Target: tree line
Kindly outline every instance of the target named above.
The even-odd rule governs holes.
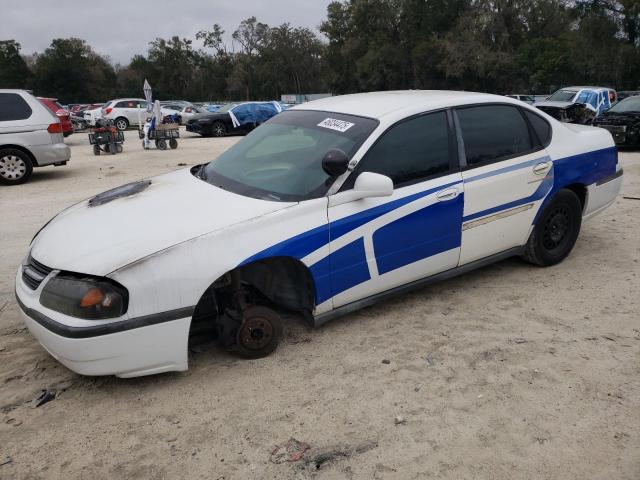
[[[0,40],[0,88],[29,88],[39,95],[56,97],[67,103],[101,101],[120,96],[141,96],[144,78],[150,81],[156,98],[186,98],[196,100],[253,99],[276,99],[286,93],[332,92],[338,94],[362,91],[400,89],[457,89],[501,93],[545,93],[570,84],[588,84],[609,86],[620,89],[640,89],[640,0],[346,0],[332,2],[320,27],[320,36],[308,28],[292,26],[288,23],[272,27],[252,17],[242,21],[233,33],[230,47],[224,40],[225,30],[217,24],[196,34],[194,38],[158,38],[149,43],[148,52],[134,55],[128,65],[113,64],[78,37],[54,39],[43,52],[25,56],[16,40]]]

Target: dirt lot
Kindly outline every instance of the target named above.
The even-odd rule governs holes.
[[[621,198],[604,214],[585,224],[573,254],[559,266],[540,270],[515,259],[388,301],[312,331],[292,318],[285,341],[271,357],[258,361],[240,360],[217,349],[191,355],[189,372],[129,380],[79,377],[55,362],[22,326],[13,294],[15,271],[34,233],[52,216],[66,206],[117,185],[211,159],[238,139],[183,138],[177,151],[142,151],[134,132],[129,132],[123,155],[94,157],[83,133],[71,136],[72,159],[67,167],[38,169],[29,184],[0,189],[2,254],[0,258],[0,478],[201,478],[205,479],[300,478],[422,479],[426,478],[639,479],[640,468],[640,201]],[[640,151],[620,154],[625,170],[625,195],[640,197]],[[273,449],[293,437],[312,447],[298,462],[274,463]],[[40,408],[32,408],[31,402],[43,389],[56,386],[63,392]]]

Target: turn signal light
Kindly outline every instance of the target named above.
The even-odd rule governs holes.
[[[56,122],[58,123],[53,123],[48,126],[47,131],[51,134],[63,133],[63,131],[62,126],[60,122]]]

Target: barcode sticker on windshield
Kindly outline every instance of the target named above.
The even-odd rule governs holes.
[[[329,118],[326,119],[319,123],[317,126],[334,130],[344,133],[353,126],[356,124],[349,122],[341,120]]]

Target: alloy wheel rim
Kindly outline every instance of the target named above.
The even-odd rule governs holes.
[[[8,180],[17,180],[23,177],[26,173],[27,167],[25,161],[21,158],[17,156],[13,155],[7,155],[0,158],[0,176]]]

